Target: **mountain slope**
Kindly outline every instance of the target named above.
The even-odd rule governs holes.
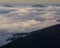
[[[31,32],[30,34],[23,38],[20,38],[14,41],[13,41],[10,43],[6,45],[1,47],[2,48],[60,48],[60,24],[56,25],[46,28],[39,30]]]

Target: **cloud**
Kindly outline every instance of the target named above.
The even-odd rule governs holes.
[[[57,6],[54,10],[53,8],[55,7],[47,7],[47,9],[45,8],[40,9],[42,8],[31,8],[33,7],[20,8],[14,7],[16,8],[12,8],[8,7],[10,8],[4,7],[0,7],[0,10],[6,11],[4,10],[7,10],[11,12],[3,14],[0,14],[0,31],[3,30],[8,33],[16,33],[21,32],[19,33],[23,32],[27,32],[28,30],[28,32],[40,29],[46,27],[56,24],[58,24],[57,20],[60,19],[60,17],[59,12],[56,12],[56,11],[58,7]],[[11,11],[9,10],[13,10]],[[42,10],[43,10],[43,11],[42,12]]]

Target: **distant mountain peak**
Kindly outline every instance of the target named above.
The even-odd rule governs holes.
[[[6,7],[15,7],[13,6],[8,4],[6,4],[2,6]]]
[[[33,5],[32,7],[47,7],[45,5],[39,4],[35,4],[37,5]]]

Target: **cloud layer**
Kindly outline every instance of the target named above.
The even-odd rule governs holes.
[[[43,8],[39,8],[35,7],[37,8],[33,7],[27,7],[23,8],[22,6],[22,8],[14,7],[6,7],[0,6],[0,30],[3,30],[8,33],[16,33],[21,32],[19,33],[24,32],[36,30],[42,28],[47,27],[51,25],[57,24],[60,23],[56,21],[60,19],[60,6],[56,7],[57,6],[52,7],[54,6],[48,6]],[[5,12],[5,13],[4,14],[4,12]]]

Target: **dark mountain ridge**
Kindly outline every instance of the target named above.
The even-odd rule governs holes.
[[[37,4],[35,5],[31,6],[33,7],[47,7],[45,5],[41,4]]]
[[[7,7],[15,7],[13,5],[5,4],[2,6]]]
[[[14,41],[13,41],[10,43],[6,45],[1,47],[2,48],[60,48],[60,24],[56,25],[49,27],[39,30],[31,32],[30,34],[22,38],[19,38]]]

